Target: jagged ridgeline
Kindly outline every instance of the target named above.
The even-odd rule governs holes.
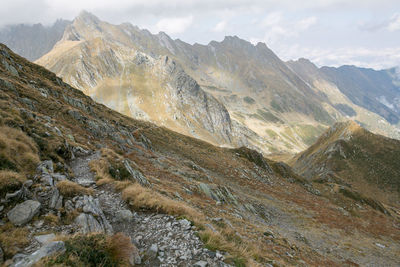
[[[295,173],[288,165],[268,160],[256,151],[246,148],[231,149],[219,147],[144,121],[135,120],[95,102],[81,91],[73,88],[49,71],[24,59],[1,44],[0,56],[0,260],[15,266],[51,266],[55,265],[78,266],[124,266],[128,265],[161,266],[311,266],[397,265],[400,247],[398,204],[381,201],[373,196],[364,197],[364,192],[335,183],[315,183]]]
[[[314,143],[320,134],[335,122],[350,119],[362,122],[364,126],[374,132],[396,138],[400,137],[395,125],[400,115],[397,102],[400,97],[398,85],[393,84],[394,78],[390,71],[380,72],[355,68],[344,68],[337,71],[325,68],[320,69],[309,62],[283,62],[264,43],[254,45],[237,37],[227,37],[221,42],[213,41],[206,45],[195,44],[191,45],[180,40],[174,40],[164,33],[154,34],[127,23],[115,25],[106,22],[87,12],[82,12],[66,28],[62,37],[53,49],[36,61],[61,77],[66,82],[109,107],[133,118],[150,121],[182,133],[220,146],[239,147],[243,145],[254,148],[266,154],[275,153],[298,153]],[[356,81],[352,83],[350,77],[355,77]],[[371,74],[367,80],[364,73]],[[367,85],[368,91],[362,90]]]

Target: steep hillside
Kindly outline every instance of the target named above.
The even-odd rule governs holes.
[[[382,191],[380,197],[384,196],[383,200],[389,201],[392,196],[397,202],[400,198],[400,164],[399,160],[400,154],[400,141],[371,133],[361,127],[353,121],[335,124],[320,137],[317,142],[305,151],[296,156],[292,163],[295,170],[311,179],[318,179],[322,180],[337,179],[343,183],[348,184],[357,190],[371,196],[377,196],[377,192]]]
[[[0,43],[4,43],[11,49],[20,55],[32,61],[36,60],[51,50],[56,43],[62,38],[65,28],[72,22],[64,20],[58,20],[51,26],[44,26],[41,24],[28,25],[22,24],[5,26],[0,29]]]
[[[23,266],[39,261],[39,266],[62,265],[78,266],[107,264],[117,266],[140,264],[150,266],[170,265],[195,266],[317,266],[397,265],[400,248],[398,205],[372,206],[331,191],[329,186],[318,189],[296,174],[286,164],[270,161],[257,152],[246,148],[233,149],[221,148],[150,123],[132,119],[95,102],[80,91],[64,83],[52,73],[19,57],[1,44],[0,49],[0,179],[1,207],[0,246],[8,265],[14,261]],[[101,233],[87,235],[95,231]]]

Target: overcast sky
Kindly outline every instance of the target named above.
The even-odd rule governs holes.
[[[284,60],[295,59],[302,57],[308,58],[320,66],[325,65],[335,66],[347,64],[377,68],[386,68],[400,65],[400,0],[110,0],[1,0],[0,19],[0,26],[17,23],[35,23],[52,24],[57,18],[72,19],[83,9],[93,13],[101,19],[113,23],[129,22],[142,28],[146,28],[155,33],[163,30],[172,37],[191,43],[207,44],[212,40],[220,41],[227,35],[236,35],[253,43],[264,42]]]

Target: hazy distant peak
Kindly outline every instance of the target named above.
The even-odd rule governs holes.
[[[79,20],[81,20],[89,24],[90,23],[96,23],[100,22],[100,19],[91,13],[85,10],[82,10],[79,14],[75,19],[74,21]]]

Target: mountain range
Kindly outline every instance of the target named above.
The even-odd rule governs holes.
[[[337,121],[354,120],[370,131],[393,138],[399,138],[399,84],[395,69],[378,71],[351,66],[318,68],[306,59],[284,62],[263,43],[254,45],[237,37],[227,37],[221,42],[212,41],[208,45],[188,44],[178,39],[174,40],[164,33],[154,34],[127,23],[115,25],[102,21],[92,14],[83,11],[71,22],[67,22],[62,36],[50,32],[52,28],[47,28],[48,33],[59,39],[57,43],[48,42],[48,46],[54,45],[50,51],[44,51],[35,62],[56,73],[66,82],[79,89],[96,100],[130,117],[150,121],[177,131],[221,146],[236,147],[244,145],[267,154],[294,154],[305,149],[316,141],[320,134]],[[5,41],[13,49],[15,44]],[[29,57],[28,53],[20,55]]]

